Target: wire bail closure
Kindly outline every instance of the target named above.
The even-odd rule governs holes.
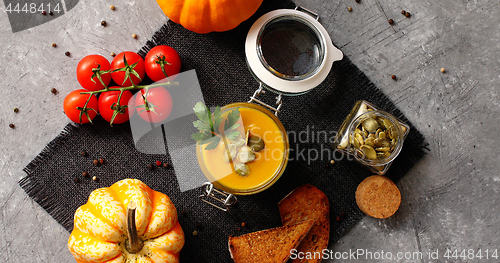
[[[226,212],[228,211],[230,206],[234,205],[237,201],[237,199],[235,195],[226,192],[215,188],[213,184],[209,182],[207,182],[202,185],[206,187],[205,188],[203,194],[198,197],[204,202],[214,207]],[[211,202],[211,199],[215,200],[223,204],[223,207],[219,204],[215,204]]]
[[[301,11],[310,15],[314,18],[315,18],[316,21],[319,21],[319,15],[317,13],[310,10],[304,7],[300,6],[296,6],[294,10]]]
[[[262,83],[260,83],[259,87],[250,98],[249,103],[255,102],[269,109],[274,111],[275,116],[278,116],[278,112],[279,113],[283,103],[282,102],[282,95],[284,94],[280,93],[276,98],[275,96],[276,102],[277,107],[274,107],[256,98],[258,96],[261,94],[265,94],[266,91],[265,91]]]

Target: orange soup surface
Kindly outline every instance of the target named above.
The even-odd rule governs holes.
[[[214,150],[202,150],[203,161],[211,177],[210,180],[232,190],[241,191],[258,188],[272,180],[279,171],[285,156],[285,140],[283,134],[272,118],[257,109],[239,107],[241,117],[239,121],[240,125],[238,129],[244,138],[247,130],[250,130],[250,136],[258,136],[264,141],[265,145],[264,149],[256,153],[256,160],[247,163],[251,173],[247,176],[242,176],[236,173],[234,169],[234,165],[239,163],[236,157],[231,164],[223,159],[225,147],[222,141]],[[202,145],[203,149],[207,145]]]

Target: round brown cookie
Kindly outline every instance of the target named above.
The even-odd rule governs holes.
[[[382,219],[392,216],[398,209],[401,203],[401,195],[397,186],[389,178],[378,175],[374,175],[365,179],[358,185],[356,193],[356,202],[361,211],[370,216]]]

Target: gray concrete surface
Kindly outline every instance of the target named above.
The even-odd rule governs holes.
[[[366,217],[357,224],[338,242],[330,246],[333,252],[345,252],[361,249],[374,253],[391,253],[395,257],[401,253],[421,252],[424,259],[399,259],[392,262],[499,262],[492,257],[492,251],[500,249],[499,225],[500,169],[500,141],[498,135],[500,64],[500,6],[497,0],[445,0],[439,1],[395,0],[362,0],[359,4],[352,0],[335,1],[325,0],[296,0],[298,4],[319,12],[322,22],[335,42],[373,82],[385,92],[428,139],[430,153],[398,183],[403,199],[402,206],[395,216],[384,221]],[[4,6],[0,5],[0,122],[0,262],[75,262],[65,245],[69,234],[28,196],[16,183],[25,175],[22,170],[62,129],[68,121],[62,111],[63,96],[78,87],[74,72],[79,58],[92,53],[100,53],[111,59],[108,53],[126,50],[137,51],[152,33],[168,20],[153,0],[137,1],[81,0],[74,8],[60,17],[42,25],[12,34]],[[474,257],[467,251],[466,258],[444,258],[445,249],[457,250],[474,250]],[[355,260],[352,253],[349,259],[336,262],[388,262],[388,259],[366,260],[361,256]],[[403,9],[411,12],[412,18],[405,18],[400,13]],[[439,259],[429,259],[430,252],[439,252]],[[108,22],[106,29],[100,26],[101,19]],[[108,8],[112,3],[118,8],[113,12]],[[60,94],[53,95],[50,88],[56,88]],[[72,52],[70,59],[64,55],[65,50]],[[21,109],[17,115],[12,110],[15,106]],[[139,36],[137,40],[130,38],[133,32]],[[394,19],[395,25],[389,25],[387,19]],[[9,123],[15,123],[16,129],[9,129]],[[438,70],[443,67],[447,69],[445,75]],[[397,82],[390,78],[391,74],[397,75]],[[52,42],[58,43],[57,49],[50,46]],[[352,6],[353,12],[347,12],[347,6]],[[488,248],[489,259],[484,258]],[[477,257],[479,249],[483,258]]]

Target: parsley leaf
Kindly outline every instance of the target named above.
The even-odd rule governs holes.
[[[225,131],[230,130],[231,127],[238,121],[240,117],[240,113],[238,108],[236,108],[229,113],[224,125],[224,129]]]
[[[205,148],[205,150],[211,150],[216,148],[219,143],[220,139],[220,137],[216,136],[215,136],[210,139],[205,141],[203,141],[203,144],[209,143]]]
[[[235,109],[228,113],[227,117],[225,120],[223,130],[221,128],[221,124],[224,123],[220,106],[216,106],[212,114],[209,108],[201,102],[198,102],[193,109],[195,114],[199,119],[193,122],[194,127],[198,129],[199,132],[192,134],[191,138],[196,141],[198,145],[203,145],[208,144],[205,148],[205,150],[211,150],[216,148],[222,137],[226,137],[230,139],[236,139],[240,133],[237,129],[241,124],[237,123],[240,117],[239,109]]]

